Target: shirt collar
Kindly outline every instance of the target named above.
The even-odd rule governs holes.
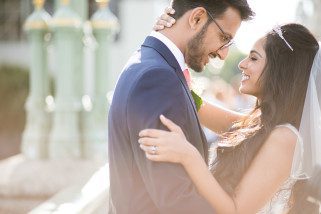
[[[154,37],[158,39],[166,45],[173,54],[175,57],[180,66],[182,71],[183,71],[187,68],[184,57],[183,53],[180,50],[171,40],[164,35],[158,32],[154,31],[152,31],[150,35],[150,36]]]

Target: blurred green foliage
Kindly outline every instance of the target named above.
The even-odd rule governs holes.
[[[201,76],[206,77],[210,79],[213,79],[218,76],[219,77],[226,81],[227,83],[231,83],[231,82],[235,76],[236,75],[241,73],[238,67],[238,65],[242,59],[243,60],[246,56],[246,55],[236,48],[232,48],[229,52],[228,57],[225,59],[224,64],[222,68],[216,68],[211,65],[206,66],[204,70],[200,73],[193,72],[193,76],[199,77]]]
[[[0,95],[1,99],[0,110],[0,159],[14,154],[19,152],[20,143],[21,139],[21,135],[23,131],[25,123],[25,113],[24,106],[26,99],[28,95],[29,81],[29,73],[27,69],[15,66],[7,65],[0,65]]]
[[[240,69],[239,71],[238,65],[240,62],[242,60],[247,56],[241,52],[237,49],[232,49],[229,53],[229,54],[226,60],[225,61],[224,65],[221,70],[220,75],[220,77],[226,81],[227,82],[231,82],[232,79],[235,75],[240,74]]]
[[[9,128],[13,130],[15,126],[8,126],[9,124],[13,125],[11,121],[4,120],[4,118],[13,120],[17,123],[21,123],[25,119],[20,117],[22,116],[24,117],[24,104],[26,100],[28,94],[28,90],[29,74],[27,69],[18,67],[17,66],[1,65],[0,68],[0,95],[1,99],[0,112],[0,121],[7,121],[0,124],[0,130]],[[7,125],[4,123],[8,123]]]

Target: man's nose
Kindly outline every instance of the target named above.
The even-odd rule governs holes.
[[[222,49],[217,51],[217,54],[221,60],[225,60],[227,56],[229,51],[229,47]]]

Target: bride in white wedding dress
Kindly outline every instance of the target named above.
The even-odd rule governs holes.
[[[321,97],[321,53],[320,46],[315,38],[304,26],[297,24],[287,24],[274,29],[256,42],[247,58],[240,62],[239,67],[242,72],[242,78],[240,92],[254,96],[258,99],[255,107],[247,116],[204,102],[198,113],[200,120],[203,125],[221,135],[216,152],[215,158],[207,165],[194,147],[189,143],[181,129],[171,120],[161,115],[160,120],[170,131],[148,129],[140,131],[139,143],[147,158],[158,163],[165,162],[171,162],[181,164],[189,175],[199,192],[213,207],[217,213],[287,213],[295,202],[295,195],[291,194],[293,188],[299,179],[308,176],[314,166],[321,163],[321,115],[320,111]],[[163,19],[158,21],[155,29],[161,30],[170,20],[163,15]]]

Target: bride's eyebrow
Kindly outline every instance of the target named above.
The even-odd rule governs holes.
[[[255,53],[261,57],[262,58],[263,58],[261,54],[255,50],[251,50],[250,53],[250,54]]]

